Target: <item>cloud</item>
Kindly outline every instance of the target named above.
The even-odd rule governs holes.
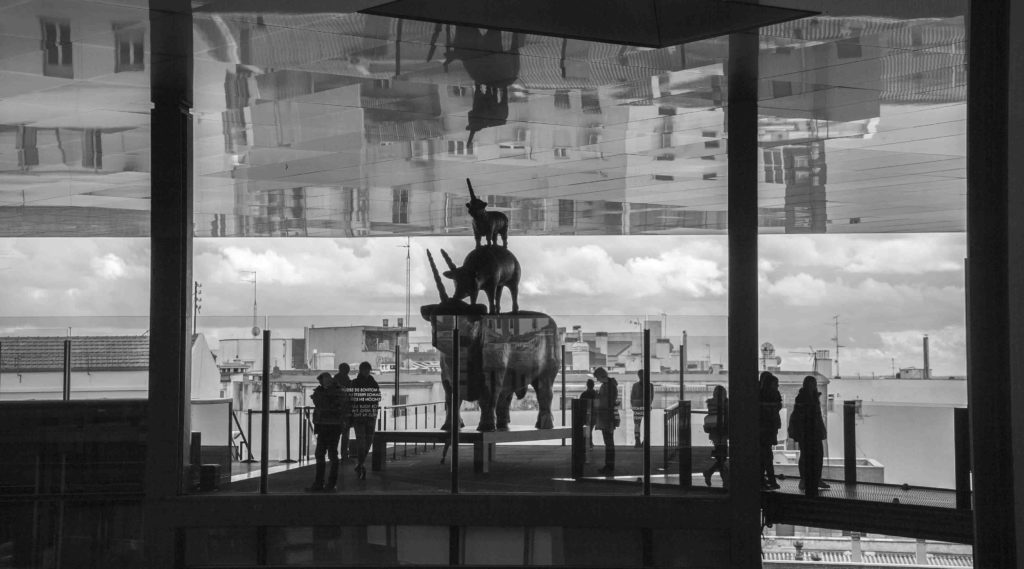
[[[109,253],[97,258],[93,258],[90,262],[94,272],[103,279],[110,280],[115,280],[125,275],[126,271],[126,265],[125,261],[115,254]]]

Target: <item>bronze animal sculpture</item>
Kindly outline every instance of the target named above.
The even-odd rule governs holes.
[[[468,211],[473,220],[472,224],[476,246],[481,247],[481,237],[485,238],[487,245],[497,245],[499,234],[503,242],[503,246],[507,249],[508,237],[508,218],[504,213],[486,211],[487,203],[477,198],[470,181],[467,177],[466,183],[469,189],[471,200],[465,204]]]
[[[447,395],[451,396],[452,386],[453,337],[457,321],[460,341],[460,388],[456,398],[459,405],[463,401],[477,401],[480,408],[478,431],[508,430],[510,422],[510,408],[513,395],[522,400],[530,385],[534,388],[539,406],[535,429],[553,429],[551,408],[554,381],[560,370],[560,346],[556,322],[548,315],[536,312],[522,312],[518,314],[486,315],[483,307],[449,297],[429,251],[428,256],[441,301],[437,304],[420,306],[421,315],[432,325],[432,343],[441,353],[442,384]],[[451,424],[450,409],[442,428],[448,430]]]
[[[472,250],[465,258],[461,267],[456,267],[447,253],[442,248],[441,253],[450,269],[442,274],[455,282],[455,289],[452,297],[458,301],[469,297],[471,305],[475,305],[479,292],[482,290],[487,298],[489,314],[499,314],[501,297],[503,288],[507,288],[512,298],[512,314],[518,313],[518,287],[521,276],[521,268],[517,259],[508,249],[494,245],[486,245]]]

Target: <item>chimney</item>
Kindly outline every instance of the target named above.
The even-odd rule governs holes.
[[[597,350],[601,353],[607,355],[608,353],[608,332],[597,332],[595,338],[595,342]]]
[[[922,379],[930,379],[929,358],[929,339],[926,333],[923,338],[923,366]]]

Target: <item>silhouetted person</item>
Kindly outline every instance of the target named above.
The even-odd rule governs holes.
[[[341,431],[341,441],[340,456],[342,460],[350,458],[350,433],[352,416],[351,415],[351,404],[349,391],[352,381],[349,375],[350,371],[350,367],[348,363],[343,363],[338,366],[339,371],[333,378],[336,386],[339,388],[341,397],[341,412],[342,416]]]
[[[324,372],[316,377],[320,385],[312,391],[312,399],[315,407],[313,415],[314,431],[316,438],[315,456],[316,462],[314,484],[306,489],[311,492],[334,491],[336,484],[339,466],[338,445],[342,427],[341,406],[341,395],[330,373]],[[329,455],[331,468],[325,485],[324,479],[325,471],[325,455]]]
[[[355,437],[358,463],[354,470],[360,479],[366,479],[365,459],[372,443],[381,395],[379,386],[371,374],[372,368],[371,364],[367,362],[361,362],[358,374],[349,387],[352,417],[352,425],[355,431]]]
[[[635,441],[635,447],[639,448],[642,447],[641,432],[642,422],[645,416],[645,412],[643,392],[644,388],[645,378],[644,370],[640,369],[637,373],[638,377],[638,381],[632,386],[630,400],[633,414]],[[653,386],[647,380],[648,401],[648,405],[653,404],[654,391]]]
[[[601,384],[596,401],[596,411],[595,428],[602,433],[605,449],[605,466],[597,471],[601,474],[608,476],[614,475],[615,463],[614,429],[619,426],[618,401],[618,386],[617,381],[609,376],[604,368],[598,367],[594,372],[595,379]]]
[[[728,440],[728,400],[726,390],[723,386],[719,385],[713,389],[712,397],[706,400],[708,413],[704,421],[704,431],[709,434],[709,439],[713,446],[711,457],[713,461],[711,465],[702,472],[707,486],[711,487],[711,479],[714,472],[719,472],[723,482],[723,487],[728,487],[728,467],[726,463],[728,452],[727,446]]]
[[[588,379],[586,383],[586,390],[580,395],[579,399],[587,402],[586,411],[586,418],[585,423],[588,449],[594,449],[593,438],[593,433],[595,422],[595,402],[598,397],[598,392],[594,389],[595,383],[594,379]]]
[[[774,490],[780,487],[776,480],[774,469],[774,446],[778,444],[777,436],[781,425],[780,411],[782,406],[782,400],[778,385],[778,378],[768,371],[760,373],[760,394],[759,435],[761,475],[761,488],[767,490]]]
[[[799,444],[800,453],[798,463],[800,478],[799,489],[805,489],[807,481],[812,483],[809,494],[816,494],[816,489],[826,489],[831,487],[821,479],[824,455],[823,442],[828,436],[820,405],[816,379],[812,376],[806,376],[796,398],[793,412],[789,420],[788,435]]]

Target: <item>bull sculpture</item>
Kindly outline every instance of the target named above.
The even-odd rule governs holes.
[[[452,392],[453,338],[457,324],[460,343],[460,388],[456,398],[459,405],[463,401],[476,401],[481,409],[477,431],[509,430],[511,397],[524,398],[529,385],[534,388],[539,406],[535,429],[553,429],[552,403],[554,381],[560,370],[560,348],[556,322],[548,315],[537,312],[520,312],[516,314],[485,314],[485,307],[449,297],[433,259],[428,250],[428,256],[441,302],[420,307],[422,317],[431,323],[433,344],[441,353],[441,373],[447,401]],[[451,423],[451,410],[449,409],[442,429],[449,430]]]
[[[502,244],[506,249],[508,245],[508,230],[509,222],[507,216],[501,212],[486,212],[487,202],[477,198],[470,181],[467,177],[466,181],[470,194],[470,201],[466,203],[467,210],[473,220],[472,225],[476,247],[481,247],[481,238],[485,239],[487,245],[497,245],[499,235],[502,239]]]
[[[518,313],[518,287],[521,276],[521,268],[517,258],[507,249],[494,244],[481,247],[477,247],[466,256],[461,267],[456,267],[447,253],[442,249],[442,254],[450,270],[444,272],[444,276],[453,280],[455,284],[454,300],[470,299],[470,304],[475,305],[479,292],[483,291],[488,301],[488,314],[500,314],[500,301],[503,289],[507,288],[512,298],[512,314]]]

